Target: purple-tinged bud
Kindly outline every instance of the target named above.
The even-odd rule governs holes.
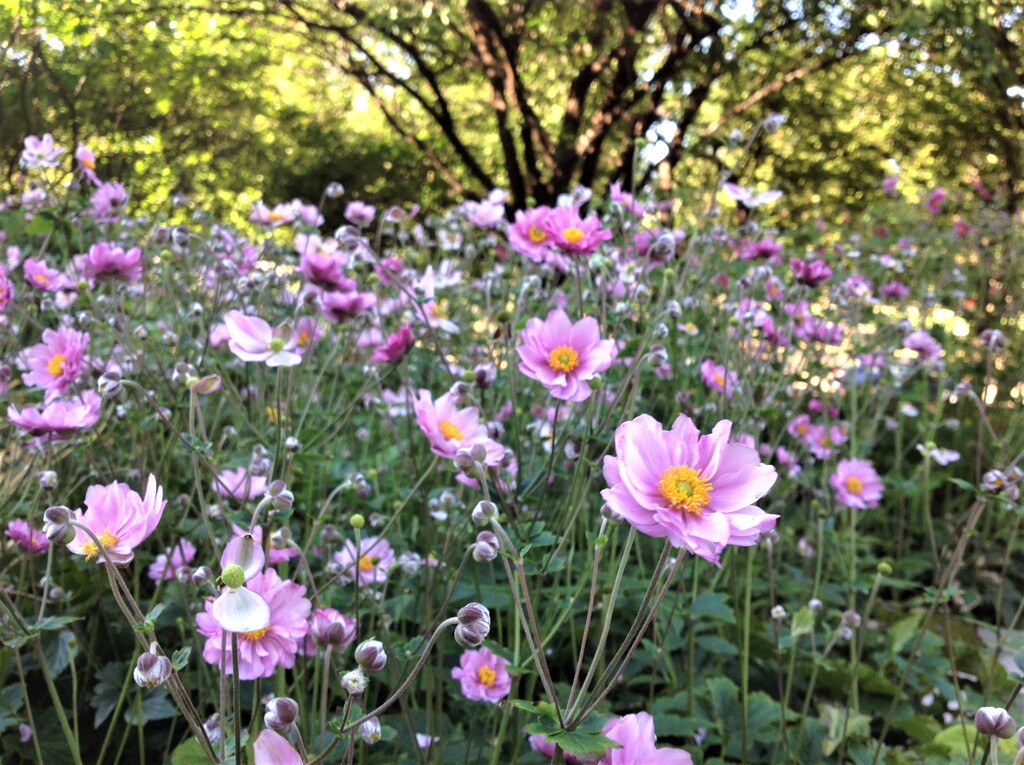
[[[487,448],[482,444],[478,443],[472,445],[470,449],[470,454],[475,462],[482,463],[487,459]]]
[[[331,181],[327,186],[325,190],[325,195],[331,199],[337,199],[344,195],[345,191],[344,186],[339,182],[335,181]]]
[[[53,506],[44,511],[43,517],[44,521],[42,531],[49,541],[56,543],[60,542],[74,535],[74,531],[70,526],[72,515],[70,509],[65,506]]]
[[[332,608],[322,608],[315,611],[311,617],[309,632],[311,638],[316,645],[323,647],[329,646],[335,650],[341,650],[348,646],[354,639],[356,632],[356,621]]]
[[[194,584],[201,584],[209,580],[213,577],[212,569],[208,566],[200,566],[193,571],[191,579]]]
[[[1004,739],[1014,737],[1017,725],[1005,709],[997,707],[982,707],[976,711],[974,720],[977,731],[982,735]]]
[[[187,585],[192,583],[194,574],[193,569],[189,566],[184,564],[175,568],[174,575],[178,582],[183,585]]]
[[[189,386],[190,390],[198,394],[205,395],[218,391],[221,387],[222,382],[220,376],[214,374],[196,378],[189,382]]]
[[[841,623],[846,626],[852,629],[857,629],[861,626],[862,620],[861,616],[856,612],[852,610],[845,610],[841,616]]]
[[[99,379],[97,383],[97,388],[99,395],[105,399],[112,399],[120,396],[123,390],[120,374],[113,371],[106,371]]]
[[[342,540],[343,537],[334,524],[325,524],[322,528],[320,535],[320,540],[325,543],[330,544],[336,543]]]
[[[285,450],[291,453],[295,453],[301,450],[302,446],[301,442],[297,438],[290,436],[285,439],[284,444]]]
[[[474,508],[471,514],[471,518],[476,525],[481,526],[489,525],[492,519],[496,517],[498,513],[498,508],[494,503],[487,500],[481,500]]]
[[[383,645],[380,641],[372,639],[363,641],[357,646],[354,656],[355,660],[364,671],[373,674],[380,672],[386,666],[387,660],[387,655]]]
[[[58,475],[54,470],[44,470],[39,473],[38,478],[39,486],[45,490],[51,490],[57,487],[59,482]]]
[[[285,697],[275,697],[267,703],[264,718],[264,723],[266,727],[280,733],[287,731],[297,721],[299,710],[298,705],[293,699]]]
[[[221,723],[219,714],[214,713],[204,722],[203,727],[206,734],[212,744],[216,744],[221,740],[224,731]]]
[[[456,467],[464,471],[473,469],[475,461],[470,450],[466,448],[459,448],[456,452],[453,461]]]
[[[457,643],[464,648],[474,648],[480,645],[489,634],[491,621],[489,611],[485,606],[479,603],[472,602],[463,607],[458,611],[457,618],[459,622],[454,631],[454,636]]]
[[[164,683],[171,676],[172,668],[170,659],[165,656],[160,656],[152,652],[156,647],[155,643],[149,651],[142,653],[138,659],[133,674],[134,680],[140,687],[155,687]]]

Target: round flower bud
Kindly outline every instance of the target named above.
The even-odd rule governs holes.
[[[170,659],[165,656],[159,656],[149,651],[141,654],[137,661],[133,674],[134,681],[141,687],[155,687],[164,683],[173,671]]]
[[[293,699],[285,697],[277,697],[272,699],[267,703],[264,718],[265,726],[280,733],[287,731],[297,720],[299,711],[297,703]]]
[[[497,507],[494,503],[487,500],[482,500],[476,504],[471,514],[471,517],[474,523],[479,526],[488,525],[492,519],[496,517],[498,513]]]
[[[375,716],[362,723],[359,728],[359,734],[364,742],[371,745],[377,743],[381,738],[382,734],[380,720]]]
[[[284,440],[284,447],[287,452],[294,453],[299,452],[302,446],[300,441],[291,435]]]
[[[355,660],[364,671],[373,674],[381,671],[386,666],[387,660],[387,655],[383,645],[380,641],[372,639],[363,641],[357,646],[354,656]]]
[[[816,612],[821,610],[823,606],[823,602],[818,598],[813,598],[808,601],[808,607],[812,612]]]
[[[976,711],[974,720],[977,731],[983,735],[1006,739],[1014,736],[1017,728],[1016,723],[1005,709],[997,707],[982,707]]]
[[[112,399],[117,397],[122,393],[123,389],[121,382],[120,375],[112,371],[107,371],[98,380],[97,387],[99,394],[106,399]]]
[[[368,679],[362,669],[358,667],[342,675],[340,680],[342,688],[350,695],[354,696],[362,694],[366,689],[368,685]]]
[[[461,448],[457,450],[453,459],[454,464],[460,469],[464,471],[473,469],[475,461],[470,450],[465,448]]]
[[[489,611],[483,604],[473,602],[468,604],[460,609],[457,614],[458,624],[455,628],[454,635],[456,642],[464,648],[474,648],[480,645],[489,633],[491,621]]]
[[[482,444],[478,443],[472,445],[470,449],[470,454],[475,462],[483,463],[487,458],[487,448]]]
[[[856,629],[860,627],[862,622],[861,616],[856,612],[852,610],[847,610],[842,613],[841,618],[842,624],[851,628],[852,629]]]
[[[57,472],[51,470],[44,470],[39,473],[38,477],[38,481],[41,488],[47,490],[51,490],[57,487],[59,481]]]
[[[42,531],[49,541],[56,543],[74,535],[74,531],[69,525],[72,517],[70,509],[65,506],[53,506],[44,511],[44,519]]]
[[[883,561],[878,563],[876,569],[879,574],[883,576],[888,576],[892,575],[893,571],[892,565],[887,562]]]
[[[351,516],[350,521],[350,525],[355,529],[361,529],[365,527],[366,523],[364,516],[360,514],[356,513]]]
[[[206,566],[200,566],[193,571],[191,581],[196,584],[201,584],[212,578],[213,573],[210,567]]]
[[[773,620],[780,621],[784,620],[786,617],[786,612],[784,607],[780,605],[777,605],[771,608],[771,617]]]

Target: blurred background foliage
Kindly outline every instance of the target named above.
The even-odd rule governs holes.
[[[743,184],[784,188],[787,215],[835,216],[842,209],[864,210],[877,198],[891,158],[899,163],[907,192],[982,183],[1013,211],[1024,191],[1021,154],[1024,149],[1022,5],[988,0],[896,2],[684,2],[680,0],[511,0],[344,2],[321,0],[210,0],[198,3],[122,0],[83,2],[0,0],[0,159],[13,188],[19,181],[18,159],[24,135],[51,132],[64,146],[84,142],[97,153],[100,177],[125,181],[140,212],[168,210],[172,195],[184,194],[217,216],[241,216],[255,200],[318,199],[328,181],[341,181],[351,195],[380,203],[420,203],[430,209],[498,187],[511,188],[516,206],[545,201],[581,182],[603,191],[613,179],[630,186],[653,180],[666,196],[700,195],[724,175]],[[725,139],[735,129],[752,136],[754,126],[774,112],[788,120],[776,135],[755,138],[745,153]],[[656,123],[680,127],[651,167],[639,159]]]

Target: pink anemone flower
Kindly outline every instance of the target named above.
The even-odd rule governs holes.
[[[303,765],[303,760],[296,750],[285,737],[269,728],[265,728],[260,733],[253,745],[254,765]]]
[[[264,476],[251,475],[245,466],[232,469],[227,469],[220,472],[213,484],[213,488],[220,496],[233,498],[240,502],[244,502],[259,496],[266,492],[267,480]]]
[[[877,472],[868,460],[858,459],[843,459],[837,464],[835,473],[830,476],[829,482],[836,494],[836,501],[845,506],[860,510],[877,507],[883,495],[884,486]]]
[[[703,381],[711,390],[722,393],[730,399],[739,383],[738,374],[734,371],[727,371],[725,366],[708,359],[701,364],[700,370]]]
[[[289,580],[282,580],[274,569],[267,570],[246,580],[245,588],[261,597],[270,608],[270,622],[267,627],[238,634],[238,650],[239,680],[251,680],[273,676],[277,667],[292,668],[299,649],[306,635],[311,604],[305,596],[306,588]],[[205,611],[196,615],[197,631],[206,638],[203,650],[203,659],[208,663],[222,668],[223,673],[233,674],[231,640],[221,641],[225,631],[213,614],[214,598],[207,598]]]
[[[358,581],[358,585],[381,584],[387,581],[390,567],[395,561],[395,554],[392,547],[385,539],[373,536],[360,539],[358,547],[350,540],[345,540],[341,549],[334,553],[333,560],[340,570],[339,579],[342,583]]]
[[[49,541],[43,532],[30,526],[27,521],[19,518],[9,521],[6,532],[6,536],[14,541],[18,548],[24,552],[35,554],[46,552],[49,548]]]
[[[247,362],[264,362],[268,367],[293,366],[301,362],[301,355],[295,351],[298,343],[296,335],[289,325],[283,324],[273,328],[261,318],[247,315],[238,310],[228,311],[224,318],[224,323],[227,329],[229,349],[240,359]]]
[[[616,456],[605,456],[603,473],[609,487],[600,493],[609,507],[642,533],[655,537],[668,539],[670,543],[719,565],[719,555],[727,545],[748,546],[755,543],[759,535],[774,528],[778,516],[768,514],[753,505],[771,489],[777,478],[775,468],[761,463],[758,452],[751,447],[729,441],[732,423],[726,420],[719,422],[709,435],[701,435],[690,418],[680,414],[669,431],[647,414],[617,427],[615,435]]]
[[[73,262],[92,287],[99,281],[110,280],[121,280],[133,283],[142,280],[142,255],[140,247],[133,247],[126,251],[121,247],[102,241],[91,246],[88,253],[76,257]]]
[[[597,320],[592,317],[584,317],[574,324],[563,310],[557,309],[550,312],[545,320],[534,317],[529,319],[521,335],[522,343],[516,348],[521,360],[518,368],[526,376],[545,385],[555,399],[579,402],[588,399],[593,391],[588,382],[610,367],[616,355],[615,341],[601,339]]]
[[[602,730],[603,735],[618,743],[620,747],[611,749],[598,761],[598,765],[692,765],[692,758],[685,750],[670,748],[655,748],[656,739],[653,716],[646,712],[610,718],[605,724]]]
[[[452,669],[452,677],[460,682],[461,692],[467,699],[495,703],[509,695],[511,688],[511,677],[507,669],[510,662],[502,657],[494,654],[486,647],[476,650],[466,650],[460,658],[460,666]]]
[[[141,497],[124,483],[114,483],[104,486],[94,485],[87,490],[85,500],[86,511],[74,510],[74,519],[91,530],[102,544],[112,563],[120,565],[129,563],[134,558],[134,549],[154,531],[162,516],[166,503],[163,499],[163,489],[158,485],[154,475],[149,475],[145,496]],[[72,553],[86,556],[87,560],[97,558],[99,563],[106,563],[91,536],[81,529],[76,529],[76,536],[67,546]]]
[[[19,359],[19,363],[26,372],[22,377],[24,384],[45,389],[47,401],[67,392],[83,370],[86,350],[90,340],[90,335],[65,327],[61,327],[56,330],[48,329],[44,331],[42,336],[43,342],[32,346],[24,350]]]
[[[596,215],[592,214],[585,218],[581,217],[576,207],[557,207],[544,219],[543,226],[551,238],[552,244],[564,252],[575,255],[591,255],[597,250],[601,243],[612,238],[612,232],[604,227]]]
[[[90,390],[71,400],[59,400],[49,403],[41,410],[34,407],[26,407],[20,410],[11,404],[7,410],[8,419],[20,430],[27,435],[45,440],[56,441],[63,440],[69,437],[71,431],[86,430],[94,426],[99,420],[101,400],[96,392]]]
[[[418,423],[430,442],[432,453],[452,460],[460,449],[469,449],[476,445],[482,445],[486,451],[485,465],[494,466],[499,464],[504,455],[504,448],[489,437],[486,425],[480,422],[478,409],[471,407],[457,409],[450,393],[445,393],[434,402],[428,390],[420,390],[414,406]]]

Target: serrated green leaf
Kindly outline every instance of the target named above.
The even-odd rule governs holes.
[[[192,649],[191,646],[186,646],[173,652],[171,659],[172,666],[176,671],[180,671],[186,667],[188,663]]]
[[[714,592],[705,592],[698,595],[690,607],[689,612],[691,618],[703,617],[723,622],[727,624],[736,624],[734,611],[727,603],[726,594]]]

